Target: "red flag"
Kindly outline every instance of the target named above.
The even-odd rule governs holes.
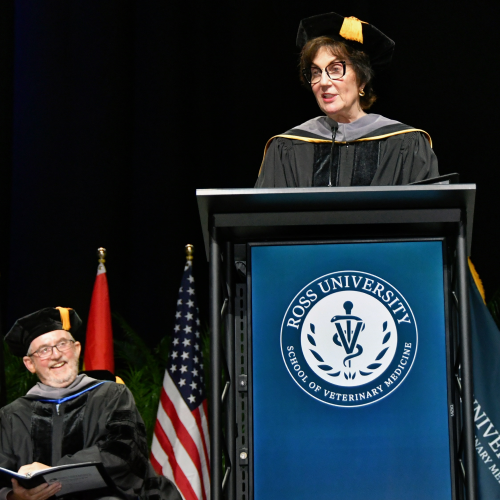
[[[209,445],[209,439],[207,415],[207,402],[203,376],[203,363],[200,338],[200,322],[198,316],[192,271],[192,262],[188,257],[178,297],[176,319],[170,353],[170,359],[166,368],[152,445],[150,459],[156,472],[169,478],[175,483],[184,500],[210,500]]]
[[[87,328],[84,361],[84,369],[88,371],[91,370],[108,370],[114,374],[114,364],[113,341],[111,315],[108,286],[106,274],[106,269],[102,261],[98,267],[97,274],[93,290]]]

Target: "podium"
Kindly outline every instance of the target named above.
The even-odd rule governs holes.
[[[210,405],[211,463],[211,494],[213,500],[324,499],[476,499],[476,480],[467,256],[470,252],[475,193],[475,185],[213,190],[196,191],[206,250],[210,265],[211,389]]]

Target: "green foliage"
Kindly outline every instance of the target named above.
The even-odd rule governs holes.
[[[36,383],[38,381],[36,376],[28,371],[24,365],[22,358],[15,356],[11,353],[7,343],[3,340],[4,354],[5,377],[6,381],[6,397],[7,403],[10,403],[16,399],[26,394]]]
[[[200,336],[201,351],[203,360],[204,376],[204,380],[206,392],[208,400],[210,400],[209,396],[210,392],[210,331],[207,323],[206,325],[205,323],[204,328],[200,328],[201,335]]]
[[[116,375],[121,377],[133,395],[138,409],[145,423],[149,447],[151,445],[161,391],[163,383],[164,374],[168,359],[171,339],[170,335],[164,337],[156,347],[151,350],[120,314],[114,313],[113,317],[119,324],[125,339],[115,338],[114,343],[115,347]],[[205,384],[208,385],[209,361],[209,340],[208,327],[201,334],[200,340],[202,353],[204,360]]]
[[[113,313],[114,319],[118,322],[126,340],[114,339],[115,357],[117,364],[116,375],[120,376],[133,395],[138,409],[145,423],[149,447],[151,445],[165,368],[168,357],[169,342],[166,336],[152,353],[150,349],[120,314]]]
[[[154,428],[156,420],[158,405],[161,389],[161,382],[154,381],[154,377],[148,367],[144,366],[140,368],[135,368],[130,366],[119,375],[133,394],[136,405],[144,421],[146,427],[148,446],[151,446]]]
[[[491,314],[497,325],[500,329],[500,289],[498,289],[487,304],[488,309],[490,310]]]

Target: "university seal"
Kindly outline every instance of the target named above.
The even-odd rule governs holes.
[[[384,398],[401,385],[410,372],[417,352],[418,338],[417,326],[410,305],[398,290],[382,278],[360,271],[339,271],[318,278],[305,286],[295,297],[285,313],[281,330],[281,347],[284,363],[290,375],[300,388],[312,397],[324,403],[335,406],[354,407],[366,405]]]

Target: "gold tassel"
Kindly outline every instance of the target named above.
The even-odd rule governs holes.
[[[366,22],[360,20],[352,16],[344,18],[342,26],[340,30],[339,35],[348,40],[356,41],[360,43],[363,43],[362,23],[367,24]]]
[[[471,260],[469,256],[468,259],[469,268],[473,277],[475,283],[478,290],[479,291],[484,303],[486,304],[485,296],[485,292],[483,284]]]
[[[69,312],[70,308],[56,307],[56,309],[58,309],[60,313],[62,325],[62,329],[66,331],[69,331],[71,327]]]

